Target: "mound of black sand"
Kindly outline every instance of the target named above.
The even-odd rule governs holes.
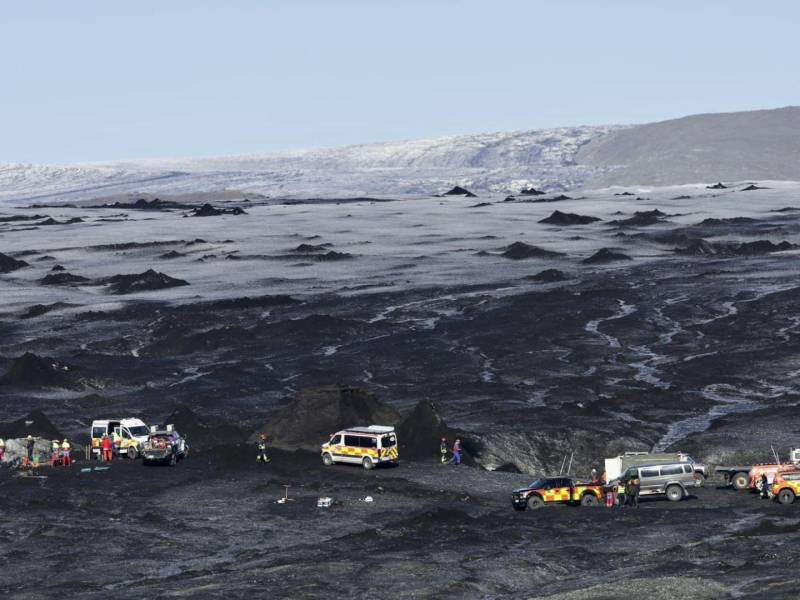
[[[66,268],[59,264],[55,264],[51,269],[52,272],[59,272],[66,271]]]
[[[158,198],[149,201],[143,198],[141,198],[132,203],[120,202],[119,201],[112,204],[103,204],[98,208],[116,208],[125,209],[148,210],[188,209],[192,205],[183,204],[172,201],[163,201]]]
[[[49,255],[45,255],[36,259],[37,262],[39,262],[55,260],[55,257]]]
[[[698,226],[713,227],[718,227],[732,225],[738,225],[751,224],[757,222],[757,220],[749,217],[734,217],[730,218],[708,218],[698,223]]]
[[[166,253],[159,255],[159,259],[165,260],[169,260],[182,257],[186,255],[181,253],[180,253],[174,250],[173,250]]]
[[[751,184],[741,190],[742,191],[751,191],[763,189],[770,189],[766,187],[761,187],[754,184]]]
[[[40,437],[49,440],[62,440],[64,436],[52,423],[41,410],[36,409],[21,419],[15,421],[0,423],[0,438],[5,439],[13,439],[24,438],[31,434],[34,437]]]
[[[31,352],[27,352],[20,357],[16,359],[10,368],[0,379],[0,385],[15,386],[33,386],[37,387],[73,389],[78,387],[73,376],[74,367],[48,357],[41,357]]]
[[[304,243],[302,243],[294,249],[294,252],[301,253],[311,253],[322,252],[326,251],[329,244],[321,244],[317,245]]]
[[[55,272],[47,275],[38,281],[41,285],[72,285],[90,282],[89,278],[65,272]]]
[[[716,190],[723,189],[729,189],[725,185],[720,182],[717,183],[717,184],[706,186],[706,189],[712,189]]]
[[[539,282],[542,283],[553,283],[568,280],[569,278],[565,273],[557,269],[546,269],[534,275],[525,277],[526,280]]]
[[[299,303],[300,301],[288,295],[264,295],[255,297],[244,297],[205,302],[197,304],[186,305],[181,308],[189,312],[193,312],[198,308],[214,310],[226,310],[256,308],[261,308],[290,305]]]
[[[58,221],[50,217],[42,221],[33,224],[39,226],[59,225],[68,224],[83,223],[84,221],[82,218],[78,217],[71,218],[65,221]]]
[[[543,191],[538,190],[533,187],[530,188],[524,188],[519,191],[520,195],[533,196],[543,195],[546,193]]]
[[[800,208],[796,207],[783,207],[783,208],[770,211],[770,212],[781,213],[785,213],[796,212],[800,211]]]
[[[5,254],[0,253],[0,273],[8,273],[29,266],[27,262],[20,260],[15,259]]]
[[[108,292],[117,295],[121,295],[139,292],[159,290],[189,285],[189,283],[183,280],[171,277],[162,273],[149,269],[145,273],[117,275],[98,281],[98,283],[109,284]]]
[[[491,203],[487,202],[481,202],[470,206],[469,208],[473,208],[486,207],[491,205]]]
[[[323,254],[313,254],[306,257],[306,258],[320,262],[328,262],[352,259],[354,255],[349,253],[339,252],[332,250],[328,252]]]
[[[206,203],[199,207],[194,209],[187,215],[193,217],[202,217],[226,215],[243,215],[248,213],[239,207],[228,209],[217,208],[208,203]]]
[[[558,210],[555,210],[550,216],[539,221],[540,223],[544,223],[562,226],[577,225],[583,225],[602,220],[596,217],[582,215],[571,213],[565,213]]]
[[[512,202],[516,200],[516,198],[512,195],[510,195],[503,199],[504,202]]]
[[[531,258],[544,258],[560,256],[563,255],[558,252],[546,250],[523,242],[515,242],[505,248],[502,256],[513,260],[517,260]]]
[[[720,257],[759,256],[798,248],[798,246],[787,241],[783,241],[777,244],[767,240],[759,240],[751,242],[735,243],[712,243],[702,239],[697,239],[684,247],[676,248],[675,252],[682,255]]]
[[[455,439],[459,434],[448,427],[439,414],[434,404],[429,400],[420,400],[410,414],[405,417],[396,429],[399,442],[400,455],[402,459],[410,459],[414,460],[425,459],[439,460],[439,446],[442,438],[446,438],[448,442],[448,448],[452,446]]]
[[[26,312],[22,314],[20,318],[27,319],[37,317],[52,311],[64,308],[72,307],[78,305],[61,302],[57,302],[50,304],[37,304],[28,308]]]
[[[181,406],[165,419],[164,424],[172,424],[179,433],[186,437],[191,449],[197,451],[211,448],[222,445],[243,443],[248,438],[248,432],[236,426],[216,418],[208,418],[199,416],[187,407]]]
[[[22,221],[27,221],[47,218],[47,215],[40,215],[36,215],[28,216],[24,215],[0,216],[0,223]]]
[[[392,408],[380,402],[374,394],[361,389],[340,385],[332,385],[322,387],[302,390],[296,393],[274,417],[254,433],[250,440],[255,440],[260,432],[267,433],[270,444],[280,448],[293,449],[303,448],[317,451],[320,444],[328,440],[331,434],[346,427],[377,425],[395,425],[399,420],[399,414]]]
[[[678,196],[673,198],[673,200],[681,200],[690,199],[693,197],[689,195],[680,195]]]
[[[602,264],[620,261],[632,260],[631,257],[622,253],[614,251],[608,248],[602,248],[591,256],[581,261],[585,264]]]
[[[449,191],[444,193],[443,196],[457,195],[461,195],[472,198],[477,196],[470,191],[464,188],[459,186],[455,186]]]
[[[615,193],[614,196],[634,196],[634,194],[628,191],[624,191],[626,192],[619,193]]]
[[[636,211],[633,216],[627,219],[616,220],[609,222],[613,225],[624,227],[649,226],[657,224],[662,222],[666,214],[657,209],[649,211]]]

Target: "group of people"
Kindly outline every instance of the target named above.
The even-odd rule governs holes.
[[[447,439],[443,437],[440,444],[440,460],[442,464],[453,464],[457,465],[461,464],[461,457],[462,451],[460,439],[456,438],[451,449],[449,449]],[[449,459],[447,458],[448,450],[450,451],[452,455]]]
[[[71,453],[71,446],[66,438],[60,442],[57,440],[52,440],[51,461],[50,459],[51,466],[61,465],[67,467],[71,466],[72,462]]]
[[[627,506],[638,508],[639,504],[639,496],[641,487],[641,483],[638,477],[634,477],[627,480],[620,480],[617,484],[612,483],[606,490],[606,507],[618,507],[623,508]]]
[[[21,457],[16,457],[12,462],[11,466],[14,468],[24,468],[36,466],[46,462],[46,453],[43,457],[36,449],[36,438],[29,434],[25,439],[25,454]],[[71,445],[65,437],[62,441],[56,440],[52,440],[51,452],[49,461],[52,466],[60,465],[69,466],[72,464],[71,453]],[[0,463],[4,460],[6,447],[4,439],[0,439]]]

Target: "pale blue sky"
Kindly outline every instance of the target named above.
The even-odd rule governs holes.
[[[741,110],[800,104],[800,80],[797,75],[799,3],[718,0],[665,2],[596,0],[522,1],[367,0],[205,1],[55,1],[7,2],[0,13],[0,50],[3,60],[0,112],[0,161],[57,162],[233,154],[478,132],[587,124],[646,122],[695,113]]]

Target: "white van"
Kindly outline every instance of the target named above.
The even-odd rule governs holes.
[[[137,418],[125,418],[119,419],[93,420],[90,433],[93,457],[99,459],[101,455],[101,445],[103,436],[115,437],[118,442],[116,450],[118,455],[134,459],[141,455],[141,448],[148,439],[150,430],[143,421]]]
[[[332,465],[338,462],[360,464],[366,469],[371,469],[378,464],[397,461],[399,456],[397,438],[394,427],[373,425],[366,427],[355,427],[340,431],[332,435],[331,439],[321,446],[321,454],[324,465]]]

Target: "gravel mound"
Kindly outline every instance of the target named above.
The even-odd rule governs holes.
[[[190,285],[186,281],[168,276],[162,273],[150,269],[145,272],[138,274],[134,274],[116,275],[99,281],[96,283],[110,284],[108,290],[110,294],[121,295],[138,292],[159,290]]]
[[[603,264],[620,261],[632,260],[630,256],[622,253],[613,251],[608,248],[602,248],[591,256],[581,261],[585,264]]]
[[[80,387],[72,377],[73,367],[49,357],[41,357],[31,352],[27,352],[15,360],[11,367],[0,379],[0,385],[13,386],[30,386],[52,388],[61,388],[72,389]]]
[[[15,259],[7,255],[0,253],[0,273],[7,273],[29,266],[27,262],[20,260]]]
[[[164,424],[173,424],[178,432],[186,437],[191,449],[200,451],[223,445],[243,443],[247,437],[247,432],[238,427],[215,418],[213,419],[199,416],[186,406],[181,406],[165,419]]]
[[[583,225],[602,220],[600,218],[570,213],[566,213],[556,210],[548,217],[541,220],[538,222],[543,223],[563,226],[576,225]]]
[[[551,257],[562,256],[562,253],[547,250],[522,242],[515,242],[505,248],[502,256],[513,260],[517,260],[531,258],[547,258]]]

